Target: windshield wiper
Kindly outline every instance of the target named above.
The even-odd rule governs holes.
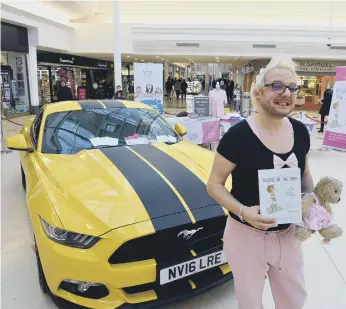
[[[127,146],[125,145],[97,145],[99,146],[95,146],[89,149],[96,149],[109,148]]]

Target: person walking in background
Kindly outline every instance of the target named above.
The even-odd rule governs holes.
[[[266,68],[261,70],[251,90],[252,100],[256,106],[257,113],[231,127],[223,136],[218,147],[211,173],[207,185],[207,191],[219,204],[229,211],[229,215],[223,237],[225,256],[232,270],[239,309],[262,309],[262,296],[266,278],[269,278],[276,309],[303,309],[306,297],[302,249],[301,242],[295,238],[295,224],[278,224],[274,218],[260,215],[260,207],[258,170],[271,170],[282,167],[276,165],[277,160],[286,161],[289,156],[292,160],[281,168],[284,175],[286,168],[294,167],[301,168],[299,181],[303,192],[313,192],[314,185],[309,168],[308,155],[310,147],[310,134],[303,123],[288,116],[293,110],[299,90],[298,79],[293,61],[289,59],[273,58]],[[232,173],[232,188],[230,193],[225,187],[225,182]]]
[[[216,87],[216,81],[217,80],[213,79],[212,84],[212,88],[215,89]]]
[[[184,78],[181,84],[181,87],[182,99],[186,99],[188,85],[185,80]]]
[[[330,110],[333,93],[333,90],[331,89],[326,89],[326,90],[324,93],[324,98],[321,100],[322,104],[321,109],[320,107],[319,113],[321,116],[321,124],[320,128],[318,132],[321,133],[323,133],[324,132],[325,116],[328,116]]]
[[[171,100],[171,94],[173,86],[173,82],[171,77],[168,77],[168,78],[165,85],[166,90],[167,94],[168,101],[169,100]]]
[[[175,84],[176,100],[178,101],[180,96],[181,88],[181,82],[180,80],[176,80]]]
[[[230,110],[231,110],[231,106],[233,97],[234,83],[233,84],[233,88],[231,85],[231,81],[228,81],[226,88],[227,99]]]
[[[220,83],[220,89],[225,90],[225,84],[223,80],[221,80]]]
[[[71,89],[67,86],[65,80],[61,80],[60,82],[60,86],[57,93],[57,97],[58,101],[66,101],[73,100],[73,97]]]

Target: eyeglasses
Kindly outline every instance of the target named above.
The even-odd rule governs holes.
[[[282,94],[286,91],[286,87],[290,92],[292,94],[298,94],[300,90],[300,86],[294,85],[296,84],[291,84],[287,86],[280,82],[274,82],[270,84],[265,84],[264,86],[266,87],[271,86],[273,91],[276,93]]]

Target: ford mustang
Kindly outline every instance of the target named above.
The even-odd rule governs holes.
[[[173,128],[165,119],[149,106],[137,102],[110,100],[86,100],[53,103],[43,106],[37,116],[26,123],[20,134],[7,138],[7,148],[20,151],[20,168],[34,235],[40,287],[44,293],[48,293],[60,308],[91,308],[104,309],[155,308],[193,296],[232,279],[231,270],[223,254],[223,232],[228,213],[206,193],[206,184],[214,157],[212,152],[189,142],[182,137],[187,133],[184,126],[178,124]]]

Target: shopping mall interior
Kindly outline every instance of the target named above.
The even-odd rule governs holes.
[[[228,212],[217,204],[223,214],[216,217],[217,210],[208,210],[210,197],[206,188],[214,157],[221,139],[228,130],[258,113],[251,91],[271,59],[290,59],[294,62],[298,89],[294,107],[288,116],[305,124],[310,140],[309,167],[315,185],[325,175],[346,182],[346,1],[197,1],[193,0],[35,1],[5,1],[1,3],[1,304],[3,309],[136,309],[140,308],[225,309],[240,309],[231,263],[217,261],[222,252],[224,223]],[[327,242],[317,231],[302,244],[307,297],[304,307],[280,307],[274,300],[269,279],[264,281],[263,300],[264,309],[346,309],[346,248],[345,233]],[[334,223],[346,231],[345,188],[338,202],[332,206]],[[140,143],[150,144],[156,150],[140,150]],[[203,261],[207,261],[207,270],[195,270],[195,261],[202,269]],[[177,270],[179,278],[168,282]],[[328,111],[324,106],[330,93]],[[109,122],[95,124],[98,118]],[[211,245],[219,235],[218,246]],[[188,144],[179,147],[180,139]],[[176,208],[171,214],[166,208]],[[247,141],[237,139],[240,145]],[[178,205],[183,210],[179,216]],[[122,141],[126,147],[118,147]]]

